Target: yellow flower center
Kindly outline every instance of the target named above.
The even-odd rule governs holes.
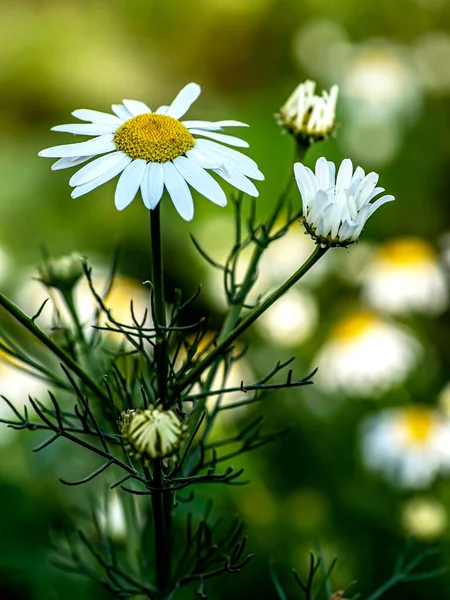
[[[401,238],[387,243],[383,245],[379,252],[379,259],[384,262],[397,267],[404,267],[408,268],[421,262],[425,262],[429,263],[434,261],[436,257],[434,250],[429,244],[422,240],[417,238]]]
[[[423,443],[429,440],[432,435],[434,427],[436,423],[436,417],[432,410],[427,407],[410,407],[404,410],[402,426],[405,428],[405,432],[410,442],[415,443]]]
[[[373,327],[377,323],[377,319],[371,314],[367,312],[361,311],[348,316],[339,322],[334,328],[332,335],[333,338],[337,340],[341,340],[345,341],[359,337]]]
[[[161,163],[171,161],[194,147],[195,140],[186,127],[180,122],[172,117],[159,114],[145,113],[128,120],[116,131],[114,141],[117,149],[134,159],[143,159],[149,162],[157,162]]]

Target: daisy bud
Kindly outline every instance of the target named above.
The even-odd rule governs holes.
[[[277,119],[279,124],[287,128],[300,145],[308,147],[318,141],[326,139],[333,134],[335,127],[335,114],[338,95],[338,85],[333,85],[329,92],[323,91],[321,97],[315,94],[316,82],[308,80],[298,86],[281,109]]]
[[[302,221],[307,231],[316,242],[324,247],[341,246],[346,246],[357,241],[367,220],[383,204],[394,200],[394,196],[390,195],[381,196],[371,203],[374,198],[384,191],[384,188],[376,187],[379,176],[373,172],[366,175],[363,169],[358,166],[353,173],[353,166],[350,159],[346,159],[342,162],[336,175],[336,165],[322,157],[317,160],[314,172],[299,162],[294,165],[295,178],[302,198],[303,212]]]
[[[164,410],[160,407],[157,408],[151,407],[144,410],[137,409],[134,415],[128,411],[124,418],[122,428],[123,432],[134,452],[134,456],[138,459],[145,457],[152,459],[171,457],[180,446],[183,434],[183,428],[179,419],[172,410]]]
[[[79,256],[72,254],[54,259],[47,260],[45,263],[38,267],[39,279],[44,285],[58,289],[61,291],[71,291],[83,274],[83,259]]]

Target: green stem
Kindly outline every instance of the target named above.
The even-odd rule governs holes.
[[[309,271],[312,267],[326,252],[328,248],[323,248],[317,245],[313,253],[294,274],[257,306],[250,311],[227,335],[224,335],[217,345],[205,358],[199,365],[195,368],[177,385],[178,391],[180,391],[195,381],[204,371],[209,366],[245,331],[271,306]]]
[[[150,222],[152,261],[151,267],[153,292],[153,316],[156,333],[155,362],[157,371],[158,395],[163,408],[167,408],[168,400],[167,390],[168,358],[167,338],[165,329],[166,323],[164,288],[164,278],[160,220],[160,210],[159,206],[150,212]],[[168,491],[164,491],[164,478],[163,467],[161,459],[156,459],[153,464],[153,486],[161,491],[152,492],[152,502],[154,526],[154,546],[156,570],[156,583],[159,590],[163,592],[169,590],[171,575],[171,522],[172,500],[171,495]]]
[[[155,555],[156,583],[157,587],[160,592],[164,592],[169,589],[171,572],[170,559],[171,554],[170,547],[170,532],[169,519],[167,511],[167,504],[165,501],[165,494],[162,492],[152,492],[152,503],[154,527],[154,536],[155,544],[154,551]],[[162,489],[163,483],[163,478],[162,463],[161,459],[155,459],[153,466],[153,486]]]
[[[37,339],[45,346],[69,368],[73,373],[77,375],[84,384],[100,399],[108,404],[109,399],[105,391],[93,380],[89,376],[78,363],[52,341],[35,323],[35,322],[5,296],[0,293],[0,306],[4,308],[12,317],[22,325]]]
[[[159,205],[150,212],[151,246],[152,254],[152,279],[154,312],[153,316],[154,320],[154,325],[157,333],[155,342],[156,346],[155,351],[155,360],[157,367],[158,390],[159,398],[165,409],[167,406],[167,387],[168,357],[166,331],[166,319],[164,293],[164,279],[160,221],[160,210]]]
[[[76,309],[73,291],[73,289],[66,291],[61,291],[61,294],[66,305],[68,309],[76,329],[78,340],[85,350],[87,349],[87,343],[82,325],[79,318],[78,313]]]

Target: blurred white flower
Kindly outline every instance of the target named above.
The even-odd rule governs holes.
[[[316,244],[308,234],[301,235],[305,230],[296,222],[289,229],[285,235],[271,243],[264,252],[261,258],[259,271],[261,280],[268,286],[277,286],[285,282],[305,261],[315,250]],[[302,279],[302,285],[314,286],[321,283],[334,264],[336,253],[327,253]],[[281,221],[275,225],[275,230],[279,229],[285,224]]]
[[[371,396],[381,394],[404,380],[415,366],[421,353],[421,346],[411,333],[405,329],[388,321],[384,320],[369,312],[360,311],[349,314],[335,325],[329,337],[316,357],[313,364],[320,368],[316,377],[317,384],[329,392],[343,393],[354,396]]]
[[[311,80],[307,80],[296,88],[280,111],[278,118],[279,124],[285,126],[297,139],[306,141],[309,144],[317,140],[326,139],[333,133],[335,126],[336,109],[338,94],[338,85],[331,86],[330,92],[323,91],[321,96],[315,94],[316,83]]]
[[[250,179],[265,179],[253,159],[227,146],[248,147],[248,143],[239,138],[220,133],[224,127],[246,125],[236,121],[179,121],[200,95],[200,86],[191,82],[183,88],[169,106],[161,106],[154,112],[143,102],[132,100],[123,100],[123,104],[113,105],[111,114],[85,109],[75,110],[72,115],[83,122],[56,126],[52,130],[78,135],[94,137],[90,141],[47,148],[39,152],[39,156],[60,159],[52,165],[53,170],[72,168],[95,158],[72,176],[68,183],[74,188],[71,195],[76,198],[88,193],[120,174],[115,193],[115,207],[121,211],[130,204],[140,189],[144,204],[149,210],[157,207],[165,187],[178,213],[186,221],[192,220],[194,213],[194,204],[189,185],[217,205],[225,206],[227,202],[226,194],[217,182],[206,170],[211,170],[237,189],[252,196],[258,196],[258,191]]]
[[[342,94],[348,108],[349,115],[353,118],[361,119],[367,122],[375,121],[379,122],[387,120],[404,121],[417,115],[422,101],[422,92],[420,82],[414,67],[410,62],[407,51],[385,40],[371,40],[355,47],[346,68],[342,84]]]
[[[427,541],[433,541],[442,535],[447,528],[448,524],[448,516],[445,506],[438,500],[431,497],[421,496],[412,498],[403,504],[401,514],[401,520],[403,528],[406,534]]]
[[[450,34],[443,32],[433,31],[428,33],[417,41],[413,51],[413,55],[415,59],[418,71],[424,85],[433,92],[448,93],[450,90]]]
[[[350,159],[343,160],[336,176],[336,165],[322,157],[317,160],[314,172],[300,163],[295,163],[294,168],[295,176],[302,200],[303,212],[303,222],[307,231],[318,243],[328,246],[344,246],[357,241],[367,220],[383,204],[394,200],[394,196],[386,195],[379,197],[375,202],[371,203],[374,198],[384,191],[384,188],[376,187],[378,180],[378,175],[373,172],[366,175],[364,170],[358,166],[353,173],[353,166]]]
[[[112,490],[107,493],[106,497],[102,499],[101,505],[97,511],[97,517],[99,526],[111,539],[118,541],[125,540],[127,535],[127,530],[125,513],[123,504],[119,496],[115,490]]]
[[[287,347],[294,347],[302,343],[308,339],[316,329],[318,320],[318,311],[317,304],[311,294],[294,288],[291,288],[257,320],[257,326],[264,337],[280,346]]]
[[[433,314],[441,313],[448,306],[448,284],[446,276],[438,261],[438,257],[431,245],[419,238],[398,238],[381,245],[372,260],[364,271],[363,296],[367,303],[378,310],[397,315],[404,315],[414,312]]]
[[[450,421],[432,407],[423,405],[411,406],[386,410],[366,420],[362,428],[362,455],[365,465],[370,469],[381,473],[394,484],[403,488],[420,488],[427,487],[439,473],[450,471]]]
[[[131,305],[132,301],[135,316],[138,320],[142,320],[147,309],[147,315],[145,323],[147,327],[151,326],[151,320],[149,312],[150,304],[150,295],[149,288],[140,282],[124,275],[119,274],[115,275],[113,284],[108,294],[104,297],[110,280],[105,267],[93,267],[92,276],[93,284],[96,291],[104,300],[105,305],[111,310],[113,318],[122,323],[132,326]],[[31,278],[28,272],[16,291],[15,298],[19,305],[29,315],[35,314],[46,299],[51,297],[51,302],[47,303],[37,320],[40,327],[48,330],[57,325],[61,325],[55,319],[54,308],[58,312],[63,324],[67,326],[71,321],[70,316],[59,294],[53,290],[46,288],[41,282]],[[89,287],[87,280],[83,277],[75,288],[75,304],[81,321],[89,332],[94,321],[98,305]],[[122,337],[117,334],[108,334],[110,340],[122,341]],[[100,314],[100,323],[104,324],[106,320],[105,314]]]
[[[0,350],[0,395],[5,397],[16,407],[19,412],[23,414],[23,408],[25,405],[29,406],[28,397],[36,398],[42,402],[46,403],[48,395],[47,393],[48,387],[43,380],[33,377],[33,375],[20,369],[9,355]],[[0,424],[0,446],[6,443],[13,437],[16,430],[10,428],[3,424]],[[16,420],[14,413],[4,400],[0,397],[0,418]]]

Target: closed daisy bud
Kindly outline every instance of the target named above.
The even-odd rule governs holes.
[[[160,407],[157,408],[151,407],[144,410],[137,410],[134,416],[129,411],[125,414],[122,428],[125,436],[133,450],[136,458],[146,457],[152,459],[169,457],[174,454],[181,444],[183,433],[183,428],[179,419],[172,410],[164,410]]]
[[[315,94],[316,82],[308,80],[298,86],[281,109],[278,118],[278,123],[286,128],[296,139],[299,144],[307,147],[318,141],[328,138],[333,132],[335,128],[335,114],[338,95],[338,86],[334,85],[329,92],[323,91],[321,96]]]
[[[45,263],[38,267],[39,279],[46,286],[55,288],[61,291],[71,291],[83,274],[83,259],[79,256],[72,254],[54,259],[48,259]]]
[[[336,176],[336,165],[322,157],[317,160],[314,172],[299,162],[294,165],[295,178],[302,198],[303,214],[302,221],[307,231],[316,242],[324,247],[341,246],[346,246],[357,241],[367,220],[383,204],[394,200],[394,196],[390,195],[381,196],[372,203],[373,199],[385,190],[377,186],[379,176],[373,172],[366,175],[364,170],[358,166],[353,172],[353,166],[350,159],[346,159],[342,162]]]

